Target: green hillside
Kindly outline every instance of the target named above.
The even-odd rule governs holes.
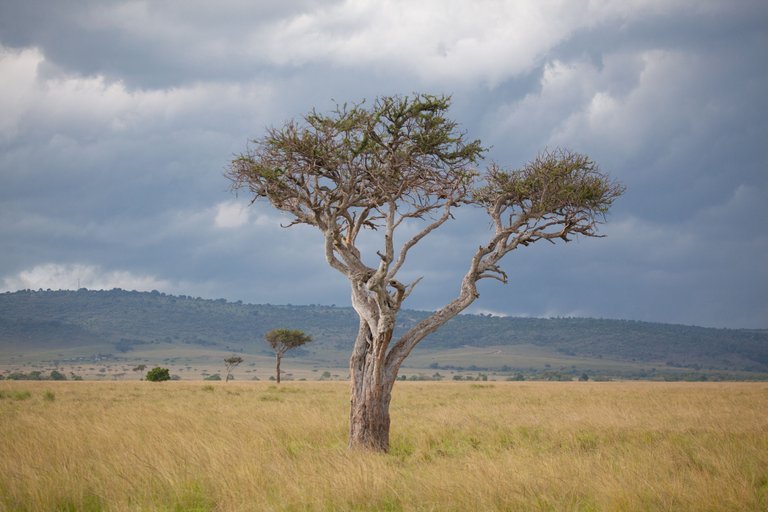
[[[343,368],[357,329],[357,317],[353,309],[329,306],[255,305],[164,294],[159,292],[99,291],[82,290],[76,291],[20,291],[0,294],[0,359],[12,356],[18,361],[37,354],[39,359],[108,354],[115,359],[131,360],[133,355],[155,351],[182,356],[205,349],[212,353],[231,352],[267,356],[271,353],[262,340],[266,331],[282,327],[305,330],[316,340],[293,356]],[[575,372],[587,367],[597,374],[602,366],[605,372],[627,377],[654,377],[648,372],[714,372],[729,378],[763,378],[768,371],[768,331],[720,329],[630,321],[581,318],[521,318],[461,315],[420,344],[411,360],[428,369],[470,369],[508,371],[540,371],[553,368]],[[423,311],[402,311],[398,327],[401,332],[428,315]]]

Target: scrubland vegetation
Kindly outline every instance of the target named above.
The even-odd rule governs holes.
[[[392,449],[388,455],[354,452],[347,450],[348,385],[339,382],[289,383],[277,386],[264,382],[195,383],[185,382],[60,382],[2,381],[0,393],[0,510],[19,511],[86,510],[174,510],[178,511],[299,510],[628,510],[758,511],[768,507],[768,383],[406,382],[396,384],[392,408]]]

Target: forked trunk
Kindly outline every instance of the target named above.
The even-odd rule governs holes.
[[[418,342],[463,310],[477,298],[474,275],[471,271],[463,281],[460,296],[450,303],[414,326],[391,346],[397,311],[386,304],[386,300],[377,303],[363,291],[363,285],[353,286],[353,304],[360,317],[359,329],[350,360],[351,395],[350,404],[350,428],[349,447],[372,451],[387,452],[389,448],[390,416],[389,412],[392,390],[401,364]]]

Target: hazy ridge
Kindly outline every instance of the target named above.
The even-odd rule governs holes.
[[[269,351],[262,341],[263,334],[270,329],[281,327],[301,329],[311,334],[316,342],[295,355],[343,364],[357,329],[357,316],[351,308],[330,306],[260,305],[169,295],[157,292],[140,292],[119,290],[95,291],[82,289],[78,291],[19,291],[0,294],[0,351],[23,353],[66,349],[85,352],[109,352],[128,357],[132,351],[161,345],[183,354],[193,347],[267,355]],[[421,343],[414,355],[431,355],[430,361],[440,361],[439,355],[467,347],[507,347],[521,353],[531,351],[569,359],[593,359],[695,370],[713,370],[760,373],[768,372],[768,330],[719,329],[632,321],[583,318],[526,318],[461,315]],[[406,310],[399,317],[398,330],[403,331],[426,316],[426,312]],[[515,362],[501,357],[481,365],[490,369],[513,366]],[[467,366],[479,364],[470,357],[462,365]],[[441,368],[440,363],[432,362],[432,368]]]

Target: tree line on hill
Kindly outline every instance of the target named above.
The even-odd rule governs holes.
[[[359,320],[351,308],[319,305],[257,305],[172,295],[156,292],[140,292],[120,290],[96,291],[82,289],[77,291],[25,290],[0,294],[0,347],[31,351],[108,344],[118,353],[127,353],[147,344],[193,345],[215,347],[222,350],[270,355],[271,351],[263,342],[264,334],[273,329],[288,327],[306,332],[314,339],[311,349],[296,349],[299,356],[305,351],[348,350],[356,334]],[[768,330],[718,329],[623,320],[583,318],[523,318],[482,315],[461,315],[450,321],[450,326],[433,334],[420,345],[419,350],[434,351],[467,346],[477,347],[523,345],[542,347],[565,356],[591,357],[632,362],[664,363],[668,365],[695,370],[703,368],[749,372],[768,372]],[[423,319],[428,313],[417,311],[402,311],[396,330],[404,330]]]

